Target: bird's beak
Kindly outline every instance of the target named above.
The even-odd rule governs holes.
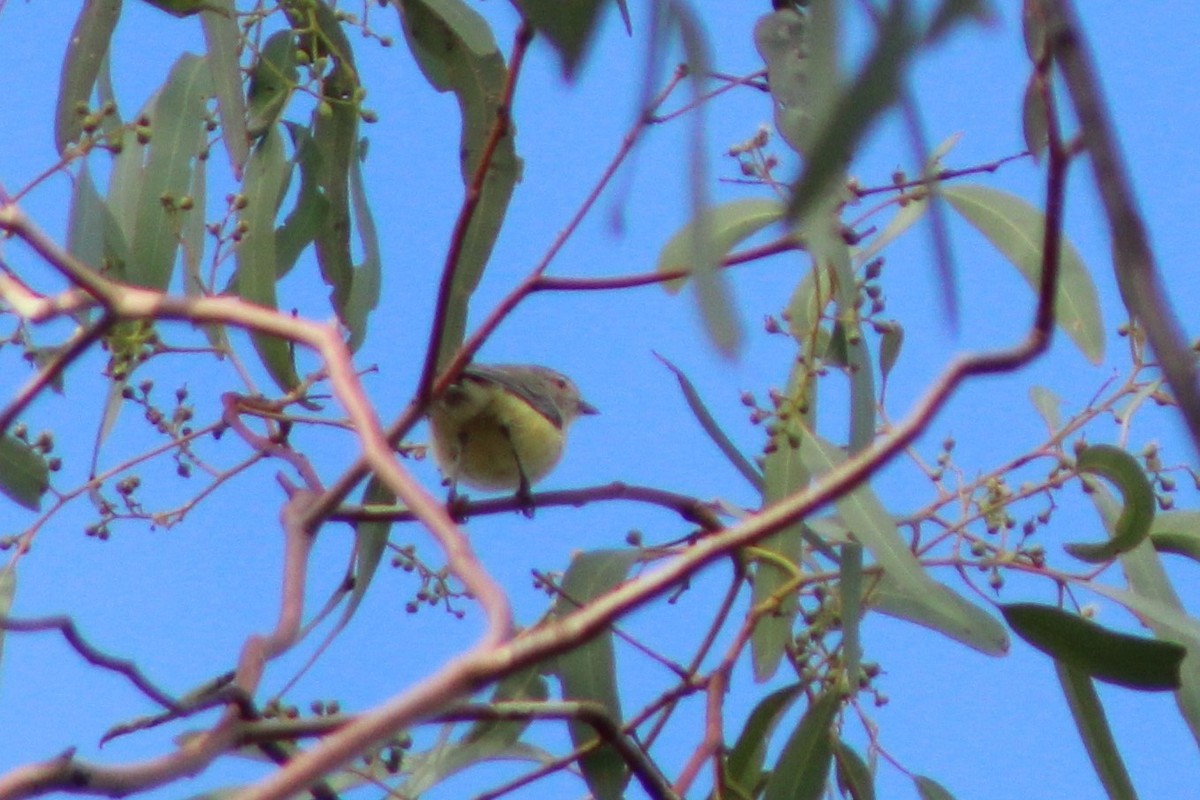
[[[600,413],[598,409],[589,403],[581,399],[580,398],[578,405],[578,410],[580,414],[595,415]]]

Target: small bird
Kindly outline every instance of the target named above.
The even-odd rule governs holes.
[[[429,412],[433,454],[449,485],[451,505],[456,500],[458,481],[483,490],[514,490],[526,516],[532,516],[531,485],[549,473],[561,458],[568,426],[580,415],[598,413],[594,407],[582,399],[576,385],[565,376],[549,368],[533,365],[496,365],[474,364],[465,367],[458,380],[434,403]]]

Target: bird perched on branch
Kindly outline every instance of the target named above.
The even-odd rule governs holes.
[[[582,399],[576,385],[565,376],[549,368],[533,365],[496,365],[474,364],[465,367],[461,375],[429,409],[433,454],[449,485],[451,504],[456,498],[459,481],[477,489],[514,491],[526,516],[532,516],[531,486],[551,471],[561,458],[568,426],[580,415],[598,413],[594,407]]]

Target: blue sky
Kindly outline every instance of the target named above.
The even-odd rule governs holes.
[[[756,496],[700,434],[655,350],[688,372],[718,418],[748,453],[762,445],[737,396],[783,383],[793,346],[761,332],[761,318],[781,309],[808,261],[794,254],[736,269],[729,277],[748,336],[741,357],[730,362],[712,351],[688,293],[671,297],[659,289],[535,296],[501,326],[479,355],[482,361],[537,361],[568,372],[603,413],[578,423],[567,457],[544,486],[564,488],[621,480],[752,506]],[[53,520],[21,563],[15,615],[70,613],[96,645],[133,660],[172,690],[182,692],[229,666],[245,636],[273,621],[280,546],[273,464],[268,463],[169,531],[122,524],[103,545],[81,535],[89,513],[79,502]],[[886,669],[879,685],[892,702],[873,713],[884,746],[908,768],[938,779],[962,799],[1102,797],[1046,658],[1017,641],[1009,658],[991,660],[919,628],[871,615],[863,627],[867,656]],[[384,250],[383,304],[356,363],[378,368],[363,379],[385,420],[404,406],[419,371],[437,275],[459,200],[456,103],[428,88],[401,42],[389,50],[355,39],[371,106],[379,113],[364,171]],[[1159,263],[1183,324],[1196,336],[1195,224],[1200,166],[1194,135],[1200,124],[1198,6],[1175,1],[1141,9],[1081,3],[1090,39]],[[644,52],[611,13],[582,77],[567,87],[548,46],[533,45],[514,109],[525,169],[504,231],[472,308],[475,323],[536,263],[591,187],[632,121]],[[982,471],[1041,442],[1042,430],[1026,396],[1030,385],[1046,386],[1077,410],[1128,362],[1114,329],[1122,320],[1103,222],[1087,165],[1081,161],[1071,172],[1066,228],[1099,287],[1110,341],[1105,363],[1094,368],[1060,335],[1047,358],[1017,375],[974,382],[939,415],[919,449],[928,458],[952,434],[963,469]],[[927,239],[916,234],[889,251],[884,280],[891,315],[907,322],[904,350],[889,390],[888,413],[899,418],[950,355],[963,349],[1014,343],[1032,316],[1033,297],[1011,268],[966,226],[953,226],[961,321],[957,332],[945,323]],[[0,771],[77,746],[83,756],[116,763],[158,752],[180,728],[131,736],[98,750],[94,743],[109,725],[150,710],[121,680],[87,667],[53,635],[9,636],[0,668]],[[1016,4],[999,4],[997,25],[960,33],[916,65],[913,85],[932,142],[962,133],[946,165],[963,168],[1021,151],[1019,108],[1027,72]],[[402,611],[413,583],[390,569],[381,573],[357,618],[294,690],[295,701],[336,698],[351,711],[379,702],[472,640],[478,619],[457,622],[427,610],[411,618]],[[550,269],[553,275],[598,277],[650,270],[664,241],[688,219],[686,122],[656,129]],[[472,520],[469,530],[483,560],[512,593],[522,624],[536,622],[547,602],[530,584],[529,569],[562,570],[574,551],[620,546],[631,528],[664,542],[683,532],[676,518],[629,503]],[[0,119],[0,181],[10,193],[55,162],[51,126],[59,61],[74,18],[69,8],[11,1],[0,7],[0,32],[13,76],[4,87],[7,111]],[[1136,786],[1146,798],[1187,798],[1200,779],[1196,746],[1168,697],[1100,688]],[[154,90],[181,49],[202,50],[198,24],[128,2],[117,37],[112,73],[127,117]],[[101,355],[95,352],[68,375],[70,395],[44,398],[28,414],[30,428],[54,427],[67,465],[61,487],[84,475],[99,415]],[[750,90],[722,97],[705,114],[712,176],[736,178],[736,165],[721,153],[771,119],[766,96]],[[717,68],[737,75],[761,68],[748,32],[766,5],[722,0],[703,4]],[[851,170],[866,186],[887,183],[894,168],[916,168],[897,120],[887,119]],[[164,396],[186,380],[203,415],[215,409],[205,389],[236,386],[227,365],[179,358],[156,376]],[[341,579],[352,539],[348,527],[326,527],[312,562],[314,608]],[[63,239],[68,181],[57,176],[30,194],[22,206],[56,238]],[[1181,426],[1168,417],[1150,415],[1134,429],[1132,442],[1158,441],[1170,460],[1195,462]],[[900,463],[876,487],[898,513],[928,503],[930,488]],[[671,614],[636,614],[627,627],[669,651],[684,652],[692,639]],[[326,291],[313,283],[309,255],[283,289],[281,304],[327,318]],[[330,482],[355,454],[346,436],[307,433],[304,441]],[[1041,204],[1040,171],[1020,162],[979,180]],[[1100,536],[1094,516],[1081,504],[1043,533],[1045,546]],[[701,716],[691,708],[660,755],[668,774],[679,771],[695,743]],[[667,679],[633,654],[622,653],[621,669],[639,699]],[[702,575],[683,603],[697,616],[714,603],[724,572]],[[49,289],[57,285],[23,248],[6,243],[3,258]],[[127,408],[113,433],[131,453],[153,441]],[[193,490],[163,464],[143,480],[180,502]],[[515,16],[506,4],[479,4],[507,52]],[[15,351],[0,352],[0,388],[7,397],[26,379]],[[195,791],[258,774],[251,766],[223,765],[195,782]],[[879,797],[916,797],[906,776],[882,764]],[[433,797],[459,797],[485,786],[491,768],[438,787]],[[305,646],[271,670],[267,686],[280,688],[312,650]],[[519,796],[580,795],[580,784],[557,778]],[[1041,583],[1011,585],[1003,599],[1054,600]],[[0,504],[0,534],[24,528],[28,515]],[[1193,563],[1169,563],[1194,610]],[[756,196],[755,188],[714,181],[717,199]],[[372,8],[374,25],[400,39],[393,10]],[[1136,631],[1122,611],[1102,605],[1100,621]],[[429,548],[419,531],[399,528],[392,538]],[[1100,424],[1088,430],[1091,441],[1111,441],[1117,432]],[[436,470],[421,463],[413,469],[436,489]],[[645,26],[645,4],[634,3],[635,33]],[[232,448],[213,457],[225,465],[245,454]]]

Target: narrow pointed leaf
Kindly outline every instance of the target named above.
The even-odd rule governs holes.
[[[983,234],[1017,269],[1035,291],[1040,282],[1044,215],[1034,207],[1014,195],[978,185],[943,186],[939,191],[952,207]],[[1097,364],[1102,361],[1104,353],[1104,329],[1096,290],[1086,268],[1074,247],[1064,238],[1060,252],[1058,290],[1054,306],[1056,323],[1075,343],[1089,360]]]
[[[833,735],[831,728],[840,707],[840,699],[836,692],[826,692],[813,701],[784,746],[767,781],[763,796],[765,800],[817,800],[823,795],[833,756]]]
[[[42,454],[34,450],[26,443],[12,436],[4,435],[0,437],[0,492],[22,506],[32,511],[39,511],[42,497],[49,488],[49,472],[46,460]]]
[[[710,413],[699,393],[683,371],[661,356],[657,356],[675,376],[693,415],[709,437],[731,463],[756,490],[762,491],[764,478],[760,472],[737,448]]]
[[[1060,684],[1080,735],[1098,776],[1108,795],[1113,800],[1136,800],[1137,796],[1110,729],[1101,703],[1092,681],[1086,674],[1056,660],[1055,665]]]
[[[122,0],[86,0],[71,34],[61,76],[55,115],[55,143],[58,153],[63,154],[69,144],[77,140],[82,135],[84,115],[78,111],[91,107],[92,92],[111,41],[122,7]]]
[[[955,800],[952,794],[939,783],[925,776],[917,775],[913,778],[920,800]]]
[[[241,36],[235,12],[233,0],[208,0],[206,8],[202,11],[201,21],[207,48],[207,61],[212,78],[222,130],[222,137],[234,176],[240,179],[249,151],[249,138],[246,127],[246,111],[239,60],[239,43]]]
[[[719,263],[736,245],[782,218],[783,206],[778,201],[758,198],[734,201],[708,209],[706,213],[709,237],[703,244],[707,259]],[[694,219],[674,234],[660,252],[656,268],[661,274],[693,270],[697,237],[701,235],[700,227]],[[679,292],[687,281],[685,277],[664,282],[663,287],[672,292]]]
[[[1088,446],[1078,455],[1076,467],[1078,472],[1102,477],[1114,483],[1121,492],[1125,505],[1115,525],[1112,538],[1102,544],[1065,544],[1064,549],[1074,557],[1092,563],[1104,562],[1133,549],[1147,537],[1154,519],[1155,501],[1153,489],[1136,459],[1122,449],[1107,445]]]
[[[162,290],[169,286],[178,250],[182,223],[179,202],[190,189],[192,163],[204,145],[204,127],[207,101],[212,92],[210,73],[203,58],[186,53],[174,65],[149,115],[151,138],[137,208],[136,227],[130,241],[131,260],[127,269],[127,280],[139,286]]]
[[[16,574],[15,569],[11,564],[0,570],[0,617],[7,617],[14,599],[16,586]],[[3,665],[3,650],[6,631],[0,627],[0,665]]]
[[[1161,553],[1171,553],[1185,556],[1195,561],[1200,561],[1200,511],[1169,511],[1157,514],[1151,527],[1150,538],[1155,550]]]
[[[268,308],[276,309],[276,265],[274,220],[286,170],[282,139],[277,129],[273,128],[259,142],[252,152],[246,168],[243,189],[245,205],[240,214],[240,221],[245,224],[246,230],[236,252],[237,263],[236,290],[240,297]],[[286,392],[299,384],[290,342],[269,335],[254,333],[252,339],[261,359],[278,386]]]
[[[997,656],[1007,651],[1008,639],[1003,628],[993,617],[930,578],[899,534],[893,521],[869,486],[864,485],[842,495],[835,503],[838,513],[850,531],[872,554],[894,585],[896,593],[902,597],[911,609],[919,609],[926,624],[935,625],[944,633],[984,653]],[[823,475],[839,467],[846,457],[834,446],[807,432],[800,452],[806,466],[815,476]]]
[[[555,658],[553,669],[560,682],[564,699],[595,702],[605,708],[613,721],[619,725],[622,717],[616,678],[616,660],[612,632],[606,631],[583,644]],[[639,551],[631,549],[593,551],[580,554],[573,559],[563,578],[562,595],[555,603],[557,616],[566,616],[578,607],[606,593],[624,581],[633,565],[642,558]],[[617,800],[630,776],[622,758],[609,746],[600,746],[580,759],[580,767],[591,791],[598,800]],[[596,739],[595,730],[584,722],[571,720],[569,729],[574,746],[579,747]]]
[[[594,37],[602,8],[607,4],[607,0],[576,0],[572,3],[559,0],[523,0],[522,8],[526,20],[554,46],[562,63],[564,77],[569,80],[575,77],[576,71],[591,41]]]
[[[1001,610],[1012,629],[1030,644],[1073,668],[1102,681],[1141,690],[1172,690],[1180,687],[1180,665],[1187,651],[1182,645],[1114,632],[1080,616],[1055,607],[1026,603],[1001,605]]]
[[[839,740],[834,749],[838,787],[852,800],[875,800],[874,780],[869,767],[859,754],[845,742]]]
[[[803,687],[799,684],[793,684],[768,694],[753,709],[735,743],[726,757],[724,774],[727,786],[737,796],[753,796],[762,776],[768,746],[771,737],[779,721],[801,694]]]
[[[249,86],[245,105],[248,112],[247,135],[257,137],[262,135],[279,119],[297,85],[298,75],[296,64],[296,40],[292,30],[281,30],[271,35],[263,44],[251,69]]]
[[[1181,642],[1189,648],[1181,669],[1182,686],[1175,694],[1176,703],[1196,742],[1200,746],[1200,628],[1186,612],[1154,548],[1144,544],[1120,556],[1121,566],[1129,585],[1129,591],[1112,598],[1128,607],[1158,638]],[[1114,531],[1121,509],[1104,484],[1100,484],[1090,496],[1100,513],[1107,531]],[[1165,515],[1156,515],[1155,524]]]
[[[457,98],[462,121],[460,166],[464,187],[470,184],[483,156],[485,145],[494,127],[508,71],[486,20],[462,0],[400,0],[405,37],[428,81],[440,92],[453,92]],[[437,363],[442,366],[464,341],[469,300],[481,278],[506,215],[513,191],[521,172],[521,161],[515,152],[515,128],[510,120],[492,155],[474,215],[464,237],[454,274]]]
[[[362,158],[355,158],[350,165],[349,178],[350,197],[356,232],[360,240],[363,257],[361,264],[355,265],[350,294],[343,311],[343,320],[350,333],[347,344],[352,353],[360,346],[365,337],[369,315],[379,305],[382,261],[377,231],[365,189],[361,166]],[[360,145],[360,152],[365,151],[365,145]]]
[[[1029,389],[1030,399],[1038,413],[1045,421],[1050,432],[1055,433],[1062,428],[1061,406],[1063,401],[1056,394],[1043,387],[1034,386]]]
[[[904,332],[899,323],[889,323],[881,336],[879,348],[879,361],[881,377],[885,382],[898,359],[903,342]]]
[[[946,585],[934,581],[921,592],[903,590],[891,576],[885,574],[868,594],[866,601],[871,608],[885,615],[915,623],[990,655],[1002,655],[1008,651],[1009,641],[1004,628],[989,615],[990,625],[977,618],[983,612]]]
[[[795,569],[790,570],[773,560],[762,558],[757,561],[752,579],[754,605],[759,606],[773,597],[779,600],[775,612],[761,617],[756,624],[751,641],[752,661],[756,680],[762,682],[774,675],[792,638],[792,625],[799,608],[794,591],[779,599],[779,594],[794,579]],[[815,393],[807,380],[805,368],[798,362],[789,375],[786,395],[789,406],[799,411],[791,417],[788,430],[779,430],[772,440],[773,449],[765,456],[762,500],[765,507],[805,488],[812,477],[801,459],[798,434],[790,429],[791,425],[815,425]],[[766,551],[785,564],[799,565],[805,533],[804,522],[799,522],[787,527],[759,542],[757,549]]]

